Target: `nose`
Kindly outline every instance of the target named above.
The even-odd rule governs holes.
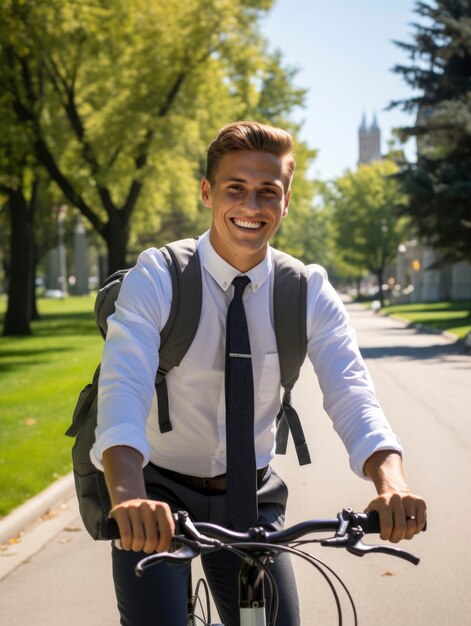
[[[255,189],[252,191],[248,192],[246,196],[246,207],[249,209],[258,211],[260,208],[260,203],[258,195]]]

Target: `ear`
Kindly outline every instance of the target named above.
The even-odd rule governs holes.
[[[288,209],[290,201],[291,194],[291,190],[290,188],[286,194],[285,194],[283,211],[282,212],[282,218],[286,217],[288,213]]]
[[[201,198],[204,205],[208,208],[212,208],[211,191],[211,187],[209,182],[207,178],[203,176],[201,183]]]

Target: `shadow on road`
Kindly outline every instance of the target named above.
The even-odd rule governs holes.
[[[421,347],[417,347],[406,345],[393,346],[365,347],[359,346],[364,359],[399,358],[406,360],[412,359],[415,360],[431,360],[429,359],[441,360],[444,358],[455,356],[467,356],[467,352],[461,342],[457,342],[452,344],[439,344]],[[469,360],[469,366],[471,369],[471,357]]]

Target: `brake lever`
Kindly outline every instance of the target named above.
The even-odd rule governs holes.
[[[419,564],[420,560],[417,556],[404,550],[387,545],[370,545],[364,544],[361,538],[345,546],[347,551],[357,556],[362,557],[366,554],[373,553],[383,553],[403,559],[415,565]]]
[[[179,511],[173,515],[176,528],[176,535],[172,540],[172,546],[176,548],[171,551],[167,551],[153,554],[140,560],[135,568],[135,574],[139,577],[143,576],[144,570],[162,561],[169,563],[188,563],[201,554],[211,552],[220,549],[221,545],[221,541],[204,536],[196,529],[187,512],[183,511]]]
[[[345,509],[338,515],[339,527],[335,536],[321,541],[321,546],[330,547],[345,548],[354,555],[362,557],[366,554],[373,553],[382,553],[401,558],[417,566],[421,559],[416,556],[404,550],[388,545],[369,545],[362,542],[367,528],[367,532],[379,532],[379,517],[377,513],[373,512],[367,515],[361,514],[356,514],[350,509]]]
[[[213,549],[221,547],[221,542],[218,540],[201,534],[194,525],[186,511],[180,511],[176,514],[177,528],[177,533],[185,536],[195,541],[200,545],[203,550],[205,545],[206,546]]]
[[[180,543],[178,548],[172,552],[167,551],[153,554],[139,561],[135,568],[135,572],[138,577],[141,577],[146,569],[156,564],[161,561],[164,561],[170,563],[182,563],[189,562],[200,554],[198,547],[193,545]]]

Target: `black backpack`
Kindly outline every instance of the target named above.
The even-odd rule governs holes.
[[[277,417],[276,452],[283,455],[286,451],[288,432],[291,431],[300,465],[311,463],[299,417],[291,404],[291,391],[297,379],[307,351],[306,313],[307,277],[305,266],[295,258],[278,250],[272,249],[274,261],[274,322],[280,367],[281,381],[284,391],[280,410]],[[161,343],[159,351],[159,366],[155,382],[159,413],[159,427],[162,433],[172,430],[169,414],[167,389],[165,376],[174,367],[178,366],[191,344],[198,328],[202,298],[201,269],[195,239],[185,239],[167,245],[161,249],[169,268],[172,282],[172,300],[169,318],[161,334]],[[103,473],[92,464],[89,454],[95,440],[95,431],[97,423],[97,395],[100,366],[98,366],[91,382],[80,393],[73,415],[72,423],[66,432],[67,436],[75,437],[72,453],[74,479],[81,517],[88,532],[95,539],[111,539],[108,516],[111,505]],[[95,320],[104,339],[107,331],[107,318],[114,312],[115,304],[122,281],[128,270],[121,270],[108,277],[98,293],[95,305]]]

